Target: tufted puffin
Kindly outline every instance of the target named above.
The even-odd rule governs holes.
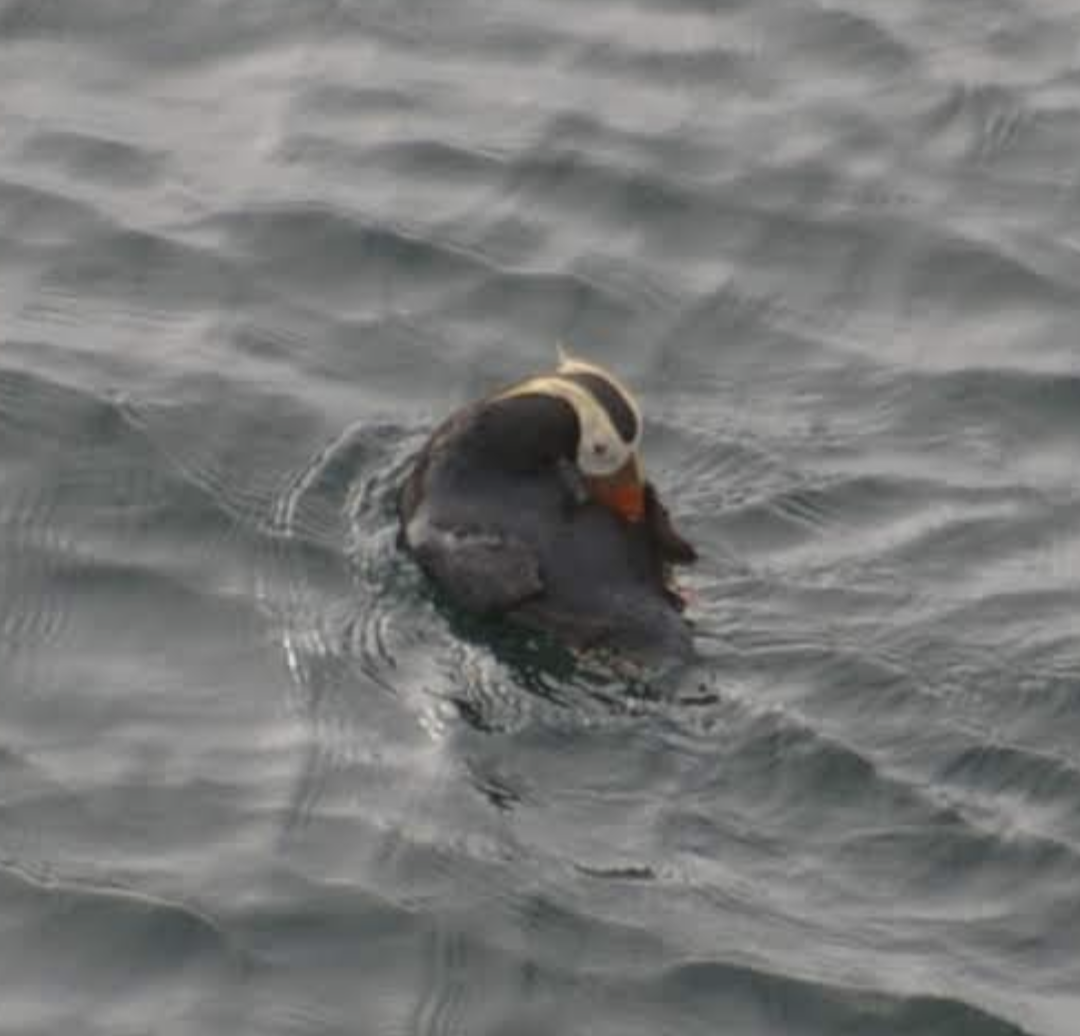
[[[452,603],[472,613],[503,617],[520,625],[549,631],[574,648],[603,648],[643,658],[691,655],[692,645],[680,595],[670,585],[670,566],[695,561],[697,552],[676,531],[654,487],[644,477],[639,451],[642,433],[641,411],[628,389],[608,370],[560,352],[557,369],[512,384],[455,412],[435,430],[420,451],[398,495],[399,541]]]

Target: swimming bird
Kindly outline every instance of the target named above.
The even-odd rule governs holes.
[[[524,626],[547,630],[575,648],[606,648],[640,657],[691,654],[692,646],[681,597],[670,582],[671,565],[694,562],[697,552],[676,530],[653,485],[645,479],[640,454],[643,416],[627,386],[602,367],[560,352],[555,370],[528,377],[459,409],[437,427],[420,451],[398,495],[399,542],[452,603],[472,613],[503,617]]]

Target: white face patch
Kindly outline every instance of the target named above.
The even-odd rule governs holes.
[[[571,356],[560,348],[557,375],[583,386],[587,402],[575,408],[583,429],[577,459],[578,467],[585,475],[601,477],[613,474],[629,461],[640,445],[642,425],[640,410],[628,388],[609,372],[595,365]],[[629,440],[616,428],[608,407],[615,405],[622,411],[624,424],[629,420],[633,427],[633,433]],[[601,398],[607,396],[608,406],[603,405],[595,393],[584,387],[590,380],[602,388]]]
[[[585,476],[601,477],[613,474],[626,464],[633,452],[633,447],[622,440],[616,431],[607,413],[588,392],[578,389],[576,394],[581,398],[569,400],[574,407],[578,417],[581,433],[576,460],[577,466]]]

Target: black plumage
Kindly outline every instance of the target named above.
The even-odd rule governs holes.
[[[692,647],[680,597],[669,586],[669,566],[694,561],[695,550],[676,532],[654,489],[646,484],[644,519],[630,522],[578,492],[574,459],[579,437],[578,417],[569,401],[539,391],[487,399],[464,407],[436,429],[421,451],[402,488],[399,503],[402,544],[450,600],[474,613],[498,615],[527,626],[546,629],[577,647],[602,646],[638,654],[688,654]]]

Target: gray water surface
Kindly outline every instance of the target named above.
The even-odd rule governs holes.
[[[900,0],[838,3],[575,0],[419,2],[3,0],[0,30],[0,1033],[674,1035],[1076,1036],[1080,1022],[1080,499],[1080,14],[1053,0]],[[638,390],[647,418],[646,465],[704,559],[685,579],[702,659],[691,668],[640,675],[467,623],[442,609],[394,542],[393,492],[422,438],[448,410],[492,386],[550,364],[558,340],[615,369]]]

